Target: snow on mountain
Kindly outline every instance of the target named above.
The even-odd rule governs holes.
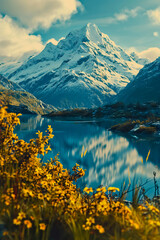
[[[150,101],[153,101],[160,102],[160,57],[153,62],[144,66],[139,72],[135,79],[130,83],[128,84],[126,88],[119,93],[116,98],[116,101],[118,101],[130,103],[134,103],[138,102],[142,103]]]
[[[139,55],[134,52],[133,52],[130,54],[134,61],[141,65],[145,65],[150,63],[151,61],[147,58],[142,58],[139,56],[137,56]]]
[[[17,69],[23,64],[25,63],[31,58],[37,54],[38,54],[38,53],[34,51],[32,51],[25,53],[23,56],[19,57],[14,57],[0,56],[0,73],[4,75],[6,77],[7,77],[13,72]]]
[[[16,81],[24,88],[46,103],[52,104],[57,107],[65,108],[84,107],[95,107],[110,102],[111,97],[115,95],[128,84],[143,66],[134,61],[132,56],[131,56],[120,47],[115,44],[107,35],[101,32],[95,24],[88,24],[81,29],[71,32],[55,46],[52,43],[48,43],[42,52],[36,56],[30,59],[26,62],[9,76],[11,80]]]

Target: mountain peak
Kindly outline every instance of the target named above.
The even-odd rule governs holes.
[[[97,31],[97,29],[100,33],[100,31],[96,24],[92,23],[87,23],[84,28],[86,28],[86,30],[90,31],[94,31],[92,30]]]
[[[102,34],[96,25],[91,23],[88,23],[86,26],[86,36],[88,39],[89,40],[95,43],[102,43]]]
[[[51,58],[52,59],[54,55],[54,51],[56,47],[57,46],[52,43],[53,42],[48,42],[42,52],[39,54],[34,58],[33,57],[33,61],[36,60],[43,58]]]
[[[80,29],[76,30],[74,30],[67,35],[65,39],[60,42],[59,42],[58,46],[59,48],[71,49],[75,46],[77,46],[79,47],[82,43],[89,42],[92,44],[97,45],[103,45],[104,42],[109,42],[113,44],[114,46],[114,42],[109,39],[108,35],[102,33],[96,25],[92,23],[89,23]]]
[[[56,45],[55,46],[52,42],[48,42],[45,47],[48,51],[49,51],[54,49]]]

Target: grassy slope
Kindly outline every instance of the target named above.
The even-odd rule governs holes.
[[[39,100],[37,99],[31,94],[27,92],[20,91],[16,91],[5,89],[1,89],[0,87],[0,103],[7,105],[9,110],[14,108],[16,112],[23,112],[21,111],[28,113],[41,114],[45,114],[51,112],[55,108],[48,105],[46,105]]]
[[[11,111],[25,113],[42,114],[46,114],[51,112],[52,111],[56,111],[56,110],[53,106],[45,104],[41,101],[28,92],[27,92],[21,88],[18,84],[12,82],[1,75],[0,76],[0,104],[9,106],[8,107],[8,110]]]

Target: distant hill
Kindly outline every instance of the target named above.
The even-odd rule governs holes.
[[[31,94],[27,92],[23,89],[17,84],[7,79],[1,75],[0,76],[0,104],[3,105],[8,106],[8,111],[18,112],[22,113],[41,114],[46,114],[54,110],[55,112],[56,110],[57,109],[52,106],[45,104],[40,100],[39,100]]]
[[[3,88],[6,89],[17,91],[25,91],[20,85],[7,79],[7,78],[0,74],[0,87],[1,91]]]

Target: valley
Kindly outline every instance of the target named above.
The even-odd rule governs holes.
[[[86,0],[34,0],[30,1],[10,0],[0,0],[0,157],[0,240],[7,240],[160,240],[160,44],[160,4],[158,0],[126,1]]]

